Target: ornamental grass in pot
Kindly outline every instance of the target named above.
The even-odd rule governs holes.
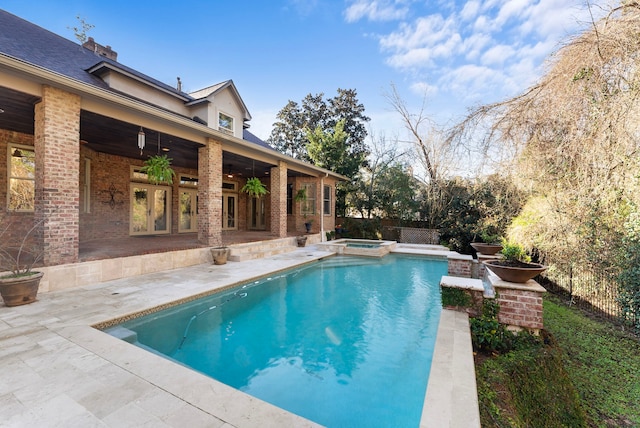
[[[36,299],[40,281],[45,273],[34,271],[33,267],[41,261],[44,255],[43,247],[34,240],[35,233],[45,220],[38,220],[25,233],[13,238],[9,236],[13,226],[13,230],[18,230],[12,222],[7,222],[0,231],[0,273],[0,294],[6,306],[18,306],[33,303]]]
[[[524,283],[545,271],[547,267],[538,263],[532,263],[530,258],[526,253],[523,247],[517,244],[506,242],[502,243],[503,248],[500,252],[504,259],[498,260],[484,261],[485,266],[504,281],[516,283]]]

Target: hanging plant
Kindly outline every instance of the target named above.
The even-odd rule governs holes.
[[[294,199],[297,202],[306,201],[307,199],[307,192],[306,194],[307,189],[306,188],[302,188],[297,191],[295,196]]]
[[[241,191],[246,193],[252,197],[259,197],[265,195],[269,192],[261,181],[258,178],[254,177],[247,180],[246,184],[242,187]]]
[[[176,175],[174,171],[171,167],[171,163],[172,159],[167,157],[167,155],[152,155],[145,161],[143,166],[140,171],[143,173],[147,174],[149,182],[156,184],[164,183],[171,184],[173,183],[173,179]]]

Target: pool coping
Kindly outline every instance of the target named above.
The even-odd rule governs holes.
[[[0,310],[0,353],[11,373],[0,385],[0,419],[15,425],[46,425],[66,424],[79,419],[117,426],[136,420],[160,422],[167,426],[183,426],[190,421],[199,421],[192,426],[249,427],[289,426],[314,427],[319,425],[229,387],[206,376],[97,330],[93,325],[132,314],[141,310],[209,291],[213,288],[225,288],[240,282],[242,276],[251,279],[333,255],[315,248],[307,248],[263,260],[231,263],[223,266],[200,265],[98,284],[77,289],[42,294],[37,304]],[[471,350],[461,344],[470,343],[468,323],[460,319],[463,314],[442,311],[425,405],[421,427],[450,426],[474,426],[478,410]],[[162,406],[150,406],[151,396],[155,402],[172,403]],[[459,353],[467,354],[465,358],[451,358]],[[471,419],[459,420],[462,414],[469,414]],[[94,381],[107,376],[104,384]],[[123,396],[131,395],[133,399],[125,400]],[[459,406],[470,409],[463,412]]]

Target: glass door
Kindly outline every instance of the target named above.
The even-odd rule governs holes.
[[[223,219],[222,230],[233,230],[237,229],[237,194],[223,193],[222,198],[223,210]]]
[[[146,184],[132,183],[130,187],[131,191],[130,235],[163,234],[170,232],[170,188],[163,186],[155,186]]]
[[[250,203],[249,212],[249,228],[252,229],[263,230],[266,228],[265,215],[265,201],[263,197],[255,198],[249,198]]]
[[[197,190],[189,189],[180,189],[179,204],[180,204],[179,213],[179,233],[197,231]]]

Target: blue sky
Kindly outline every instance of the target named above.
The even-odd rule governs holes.
[[[53,0],[46,1],[0,0],[1,8],[71,40],[75,40],[71,27],[78,26],[77,15],[95,26],[88,34],[101,44],[110,46],[116,51],[120,62],[171,85],[180,77],[185,91],[195,90],[229,79],[233,80],[253,117],[250,130],[263,139],[268,138],[277,113],[290,100],[300,102],[307,93],[322,93],[333,98],[338,88],[355,89],[371,120],[369,127],[378,136],[406,138],[401,122],[383,94],[394,84],[412,110],[418,112],[426,95],[426,113],[441,123],[456,121],[473,105],[496,101],[523,91],[541,75],[545,58],[558,47],[558,43],[585,26],[590,19],[583,0],[472,0],[468,1],[422,0],[314,0],[224,1],[196,0],[143,2],[115,0],[105,1]],[[592,0],[594,14],[601,16],[606,0]]]

